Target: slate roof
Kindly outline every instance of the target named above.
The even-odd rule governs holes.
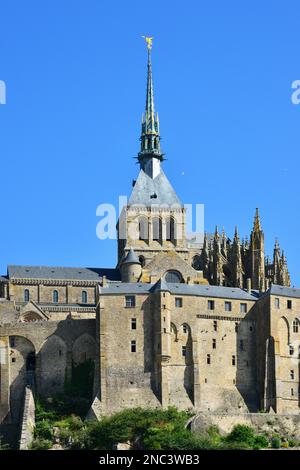
[[[288,287],[272,284],[268,292],[269,293],[272,295],[279,295],[289,297],[293,297],[300,298],[300,289],[298,288],[294,288]]]
[[[219,286],[173,283],[166,283],[164,280],[162,290],[168,290],[171,294],[199,296],[217,298],[227,298],[243,300],[250,300],[254,301],[258,299],[259,295],[258,291],[252,291],[251,294],[244,290],[239,288],[235,288]],[[151,292],[161,287],[157,284],[143,283],[116,283],[118,282],[107,285],[107,287],[100,287],[100,293],[105,295],[108,294],[143,294]]]
[[[148,207],[152,205],[162,204],[169,205],[182,205],[175,191],[164,173],[162,169],[161,169],[159,174],[153,179],[150,177],[141,169],[135,184],[132,191],[128,204],[129,206],[136,205],[143,205]],[[150,198],[150,196],[155,194],[157,197],[155,198]]]
[[[133,263],[140,264],[140,262],[134,250],[131,248],[122,264],[126,264]]]
[[[8,283],[8,281],[7,277],[1,276],[0,277],[0,284],[1,282],[4,283]]]
[[[8,268],[8,277],[11,279],[27,279],[25,278],[36,279],[71,280],[101,281],[103,276],[106,276],[108,280],[120,280],[120,275],[118,270],[106,268],[86,268],[64,267],[38,266],[22,266],[10,265]]]

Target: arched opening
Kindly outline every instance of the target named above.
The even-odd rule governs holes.
[[[29,302],[30,298],[30,296],[29,289],[25,289],[24,292],[24,300],[25,302]]]
[[[87,304],[87,293],[86,291],[82,291],[82,302],[83,304]]]
[[[55,290],[53,292],[53,303],[58,303],[59,297],[58,292],[59,291]]]
[[[35,352],[30,352],[27,357],[26,362],[26,368],[27,372],[34,372],[35,370],[36,361],[36,357]]]
[[[152,235],[153,241],[156,241],[160,243],[162,242],[162,222],[160,218],[158,217],[154,217],[152,223]]]
[[[290,334],[289,328],[289,324],[286,318],[282,316],[279,320],[278,325],[278,333],[279,345],[280,355],[287,355],[289,354]]]
[[[175,244],[176,238],[175,221],[173,217],[168,217],[166,220],[166,241],[169,241]]]
[[[139,240],[147,242],[148,240],[148,222],[147,218],[143,217],[139,219]]]
[[[201,259],[200,255],[195,255],[193,258],[192,263],[192,267],[196,270],[201,270]]]
[[[183,282],[183,279],[181,274],[177,271],[174,270],[170,270],[165,273],[165,281],[168,283],[179,283]]]
[[[140,262],[142,267],[146,266],[145,265],[145,257],[141,255],[139,256],[139,260]]]

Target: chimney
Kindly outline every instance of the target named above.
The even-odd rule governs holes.
[[[248,293],[251,293],[252,288],[251,287],[251,278],[247,278],[247,289]]]

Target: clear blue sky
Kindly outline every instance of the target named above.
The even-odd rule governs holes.
[[[116,244],[112,241],[101,241],[96,238],[96,206],[103,202],[117,203],[118,194],[129,194],[138,169],[134,159],[139,149],[140,118],[144,107],[146,78],[146,51],[141,35],[154,35],[153,62],[156,107],[159,112],[163,147],[168,159],[164,169],[183,202],[205,204],[205,229],[210,232],[217,223],[231,236],[237,223],[241,236],[250,234],[255,208],[259,206],[266,242],[266,251],[271,254],[276,235],[287,256],[293,284],[300,286],[299,147],[300,123],[300,107],[291,103],[291,83],[300,77],[299,45],[300,41],[299,3],[295,1],[223,1],[175,0],[129,1],[80,0],[20,1],[1,2],[0,55],[0,78],[7,84],[7,105],[0,105],[1,206],[0,253],[0,272],[5,274],[7,264],[19,264],[111,267],[116,263]]]

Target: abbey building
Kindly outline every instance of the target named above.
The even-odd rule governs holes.
[[[142,121],[141,146],[137,156],[140,169],[127,205],[122,211],[118,225],[118,262],[116,268],[78,268],[39,266],[8,266],[7,273],[0,278],[0,423],[18,423],[21,418],[25,389],[31,386],[35,396],[49,396],[63,392],[67,380],[71,381],[76,365],[91,361],[94,366],[94,380],[89,417],[99,417],[127,407],[166,407],[173,405],[180,409],[193,409],[199,411],[225,411],[234,413],[260,410],[299,414],[300,289],[291,288],[286,258],[276,240],[272,260],[265,256],[264,234],[257,209],[250,238],[241,240],[237,228],[231,240],[224,232],[206,233],[202,245],[186,238],[185,208],[164,172],[164,155],[161,149],[159,120],[154,107],[151,55],[152,48],[148,48],[146,107]]]

